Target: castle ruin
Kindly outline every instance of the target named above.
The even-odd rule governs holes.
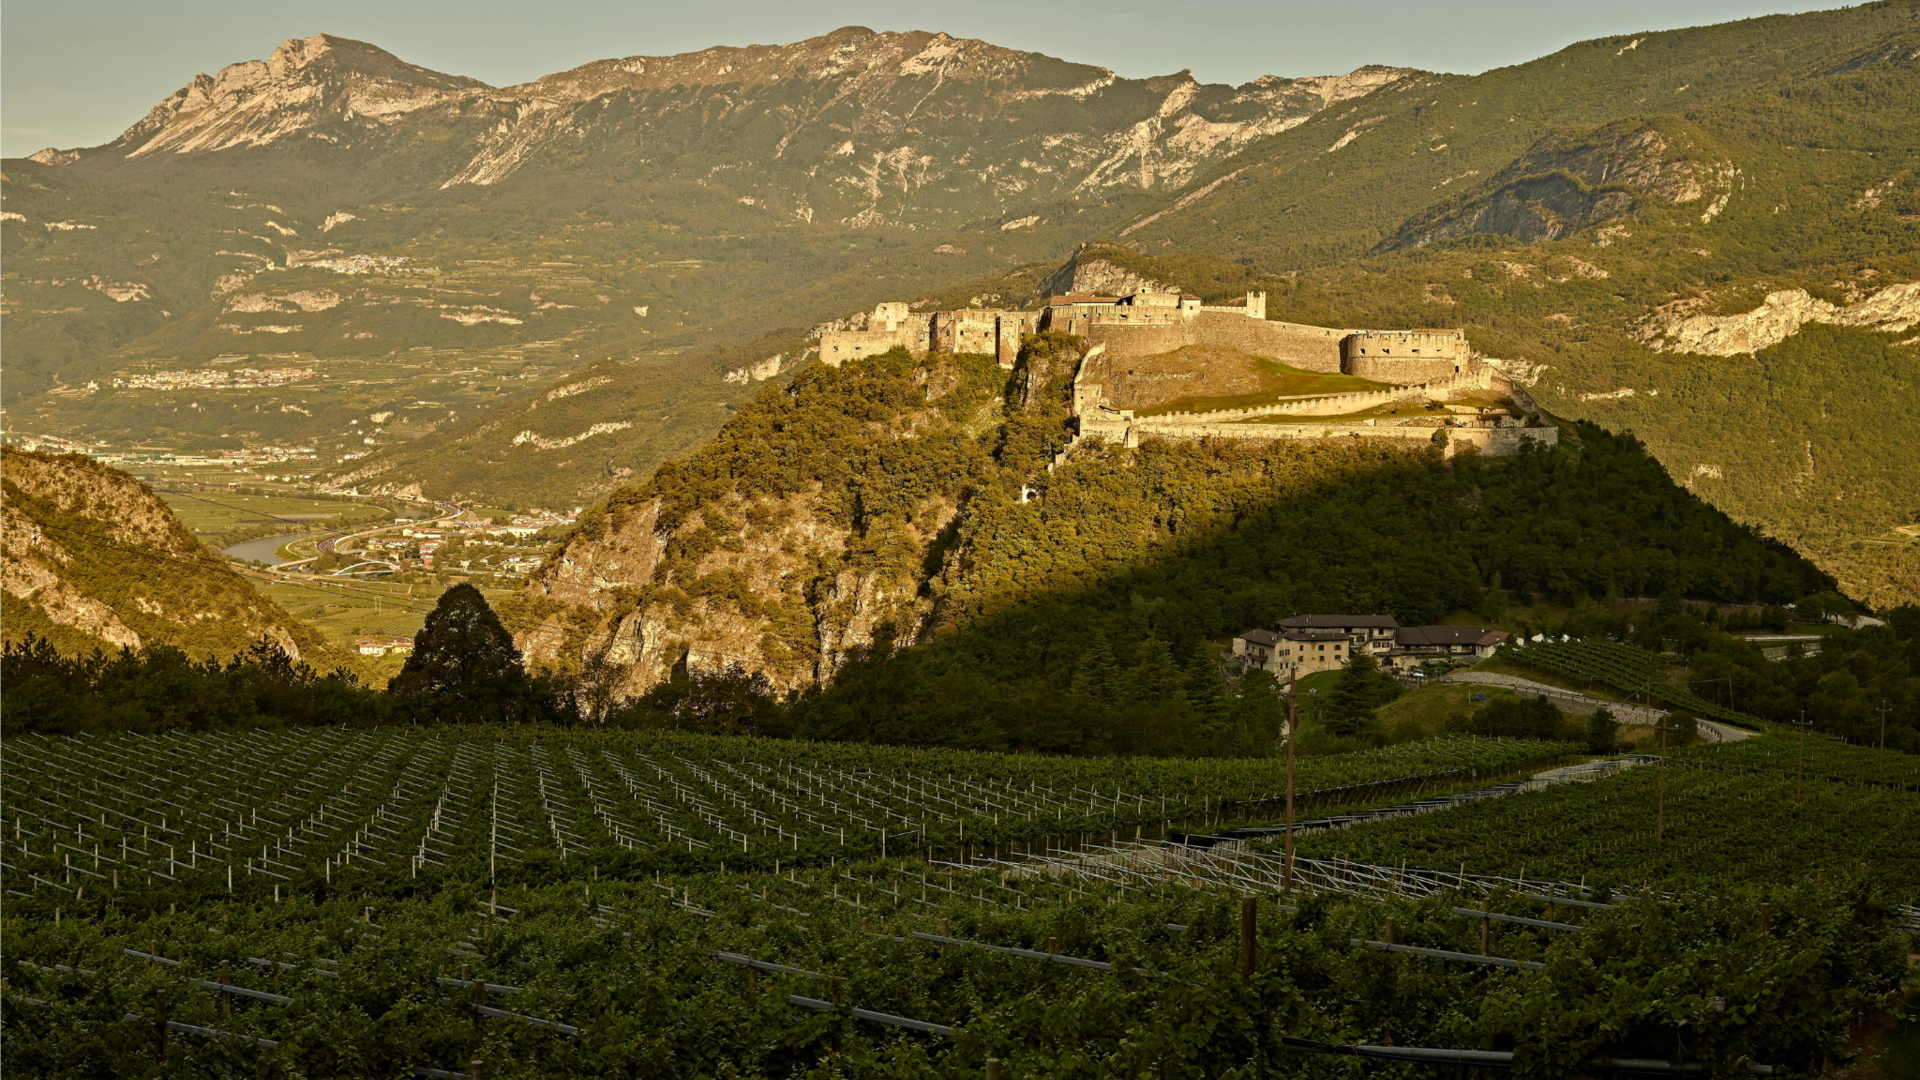
[[[994,355],[1003,369],[1012,370],[1022,341],[1037,330],[1041,313],[979,308],[926,313],[913,313],[905,302],[882,302],[868,318],[864,329],[826,331],[821,337],[820,354],[823,362],[835,367],[849,361],[881,354],[898,347],[918,358],[930,351]]]
[[[1335,329],[1266,319],[1266,294],[1250,291],[1239,305],[1209,305],[1188,293],[1143,291],[1119,298],[1074,292],[1055,296],[1038,312],[979,309],[917,313],[900,301],[878,304],[863,329],[827,331],[821,338],[821,360],[833,366],[900,347],[917,357],[932,351],[995,355],[1002,368],[1013,369],[1022,341],[1039,329],[1077,334],[1090,345],[1075,374],[1070,404],[1080,438],[1094,437],[1131,447],[1144,437],[1265,439],[1346,437],[1426,441],[1444,446],[1447,453],[1469,446],[1491,455],[1518,453],[1526,444],[1553,445],[1559,430],[1542,422],[1537,405],[1496,367],[1474,356],[1462,329]],[[1142,415],[1110,405],[1100,382],[1089,377],[1095,365],[1168,354],[1195,345],[1225,347],[1310,372],[1348,375],[1387,385],[1385,389],[1287,397],[1250,407]],[[1495,395],[1513,407],[1487,403]]]

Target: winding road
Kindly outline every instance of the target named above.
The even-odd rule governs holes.
[[[326,538],[320,541],[318,546],[322,554],[336,554],[342,542],[366,538],[399,526],[397,522],[389,520],[370,527]],[[469,514],[468,510],[455,504],[435,501],[433,504],[439,512],[437,516],[427,519],[420,519],[410,522],[415,527],[438,525],[455,520]],[[303,566],[316,560],[318,555],[299,559],[287,560],[269,568],[269,573],[282,574],[288,572],[290,568]]]

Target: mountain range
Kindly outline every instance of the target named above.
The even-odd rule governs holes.
[[[188,447],[306,441],[323,448],[339,483],[525,503],[590,502],[702,444],[766,381],[784,383],[807,359],[810,336],[885,299],[929,307],[1033,304],[1052,286],[1127,273],[1219,299],[1260,288],[1273,318],[1337,326],[1463,325],[1475,350],[1525,373],[1546,408],[1639,436],[1675,479],[1742,521],[1801,549],[1858,597],[1880,605],[1920,597],[1912,480],[1920,271],[1920,4],[1897,2],[1582,42],[1538,60],[1469,77],[1373,66],[1344,76],[1204,86],[1185,72],[1148,80],[941,34],[841,30],[791,45],[605,60],[505,89],[412,66],[372,46],[321,34],[191,82],[108,145],[5,162],[7,428]],[[310,362],[314,380],[191,407],[111,382],[124,373],[231,363]]]

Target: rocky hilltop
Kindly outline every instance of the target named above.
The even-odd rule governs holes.
[[[1213,666],[1204,642],[1297,610],[1363,608],[1420,621],[1475,604],[1485,588],[1655,591],[1782,598],[1823,588],[1829,580],[1790,552],[1762,542],[1673,485],[1635,443],[1583,427],[1556,448],[1511,458],[1442,457],[1433,446],[1341,439],[1074,441],[1067,403],[1081,340],[1047,332],[1029,340],[1010,375],[990,356],[889,353],[833,367],[813,363],[784,385],[766,385],[697,453],[619,491],[585,517],[558,553],[501,612],[533,666],[559,671],[610,670],[618,696],[637,697],[731,671],[778,694],[824,695],[809,732],[834,738],[845,705],[847,729],[896,741],[963,739],[975,726],[1102,731],[1130,702],[1120,671],[1158,697],[1183,692],[1204,712]],[[1515,541],[1549,526],[1579,539],[1546,547]],[[1132,746],[1153,736],[1136,731],[1115,741]]]
[[[1706,224],[1726,209],[1741,171],[1709,134],[1681,121],[1626,120],[1585,131],[1559,131],[1540,141],[1486,182],[1409,220],[1381,248],[1419,247],[1474,235],[1493,235],[1529,243],[1568,237],[1597,226],[1667,208],[1691,209]]]
[[[392,124],[419,110],[456,105],[489,88],[477,80],[440,73],[406,63],[371,44],[324,34],[284,42],[265,60],[228,65],[215,76],[201,74],[159,104],[106,148],[130,158],[163,153],[211,152],[310,136],[327,139],[321,128],[336,123]]]
[[[198,658],[225,658],[263,640],[277,646],[291,658],[329,667],[339,660],[313,630],[299,623],[203,546],[153,492],[128,475],[78,455],[58,456],[3,448],[0,457],[0,602],[4,603],[5,636],[10,642],[34,631],[66,651],[173,645]]]

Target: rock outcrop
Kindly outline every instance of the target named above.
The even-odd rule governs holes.
[[[1717,356],[1751,354],[1775,345],[1796,333],[1809,322],[1899,332],[1920,325],[1920,282],[1887,286],[1844,307],[1813,297],[1804,288],[1770,292],[1759,306],[1750,311],[1720,316],[1699,313],[1706,299],[1692,299],[1668,304],[1640,321],[1635,328],[1636,336],[1654,350]]]
[[[1040,297],[1078,293],[1111,296],[1126,296],[1136,292],[1179,291],[1175,287],[1122,265],[1132,252],[1101,243],[1086,244],[1041,283]]]
[[[1645,121],[1625,121],[1578,133],[1559,133],[1543,139],[1490,180],[1456,202],[1444,203],[1411,219],[1381,247],[1387,249],[1418,247],[1475,234],[1500,235],[1526,243],[1558,239],[1634,214],[1645,205],[1674,206],[1704,202],[1703,224],[1724,210],[1739,170],[1690,133],[1671,132]]]
[[[330,121],[390,124],[420,110],[457,103],[489,89],[483,82],[410,65],[379,48],[360,42],[324,34],[283,42],[266,61],[250,61],[225,67],[215,77],[202,74],[159,104],[111,145],[127,157],[259,146],[302,135]]]

